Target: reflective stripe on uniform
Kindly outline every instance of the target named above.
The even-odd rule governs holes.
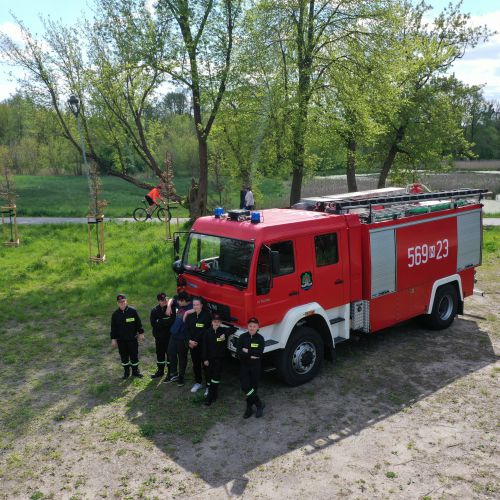
[[[134,363],[130,362],[130,365],[133,366],[138,366],[139,363],[137,362],[138,363]]]
[[[255,392],[256,391],[252,388],[247,394],[246,392],[246,396],[249,396]]]
[[[211,383],[218,384],[221,382],[219,380],[211,379]]]
[[[122,364],[121,362],[122,366],[125,366],[123,367],[128,366],[131,364],[129,362],[125,363],[122,362]]]
[[[157,361],[157,364],[164,364],[167,362],[163,361]]]

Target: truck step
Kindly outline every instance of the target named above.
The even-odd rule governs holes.
[[[345,321],[345,318],[339,317],[331,319],[330,320],[330,325],[331,325]]]
[[[348,340],[348,339],[341,337],[335,337],[334,340],[334,345],[338,344],[347,340]]]

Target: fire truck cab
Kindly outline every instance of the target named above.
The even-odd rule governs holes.
[[[413,194],[401,189],[389,189],[305,199],[292,209],[271,209],[251,213],[237,210],[224,214],[220,208],[214,215],[197,219],[190,232],[181,258],[174,263],[174,270],[183,276],[188,293],[203,297],[212,311],[217,311],[232,329],[227,348],[235,355],[237,338],[246,328],[247,319],[254,316],[260,320],[260,332],[265,339],[265,353],[269,355],[283,380],[290,385],[302,384],[315,376],[325,357],[332,358],[335,345],[350,338],[352,330],[369,334],[417,316],[423,316],[431,329],[447,328],[463,309],[464,298],[473,293],[475,267],[481,264],[482,221],[480,200],[484,190],[466,190]]]

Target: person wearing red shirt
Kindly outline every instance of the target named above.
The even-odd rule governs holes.
[[[161,195],[160,191],[163,185],[159,184],[151,190],[146,196],[145,194],[145,198],[149,205],[149,207],[147,210],[148,214],[147,218],[151,219],[151,213],[155,205],[159,206],[159,201],[163,202],[165,201]]]

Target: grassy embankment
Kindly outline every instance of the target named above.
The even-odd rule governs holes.
[[[87,213],[88,201],[88,185],[86,177],[58,176],[15,176],[18,212],[18,216],[80,217],[84,217]],[[120,179],[111,177],[103,177],[102,182],[102,193],[101,198],[107,201],[108,205],[105,210],[105,215],[111,217],[132,217],[132,213],[135,208],[142,205],[142,201],[147,191],[140,189],[135,186]],[[282,182],[271,179],[262,179],[259,188],[262,193],[261,206],[273,206],[274,200],[281,200],[280,196],[283,190]],[[186,196],[190,183],[190,178],[175,178],[177,193],[182,196]],[[239,191],[229,192],[229,206],[234,207],[239,207]],[[186,217],[188,213],[186,209],[180,206],[172,210],[172,216]],[[211,192],[209,200],[209,207],[218,205],[218,198],[216,193]]]

